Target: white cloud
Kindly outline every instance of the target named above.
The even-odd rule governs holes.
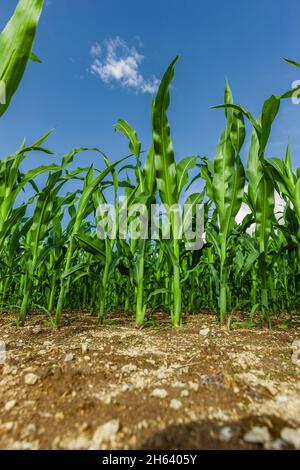
[[[132,88],[138,92],[154,94],[157,90],[159,83],[158,79],[154,76],[149,79],[144,78],[139,69],[144,57],[133,47],[129,48],[124,40],[117,36],[116,38],[104,42],[102,46],[98,43],[93,44],[90,50],[90,54],[92,58],[91,72],[100,77],[100,79],[106,83],[117,83],[123,87]]]

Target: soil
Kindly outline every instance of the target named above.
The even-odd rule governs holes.
[[[131,319],[121,314],[111,314],[105,325],[100,325],[88,312],[68,311],[64,313],[62,326],[57,330],[52,329],[41,314],[34,313],[23,328],[12,327],[13,314],[4,312],[0,317],[0,340],[6,343],[6,363],[0,366],[0,449],[152,449],[288,449],[300,446],[300,367],[292,364],[291,358],[293,341],[300,338],[300,324],[296,323],[288,329],[242,329],[230,331],[221,328],[212,314],[204,313],[191,317],[179,331],[173,331],[164,315],[158,315],[154,323],[142,330],[134,330]],[[255,434],[268,434],[263,437],[247,438],[246,434],[254,428]],[[294,437],[282,439],[284,428]]]

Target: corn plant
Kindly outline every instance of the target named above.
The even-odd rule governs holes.
[[[4,114],[8,107],[13,96],[17,89],[22,78],[29,60],[31,59],[39,63],[39,59],[35,55],[32,50],[34,40],[37,26],[43,6],[43,0],[19,0],[15,12],[3,31],[0,35],[0,80],[5,87],[5,98],[3,104],[0,99],[0,117]]]

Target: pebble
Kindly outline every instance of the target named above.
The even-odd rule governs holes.
[[[36,374],[32,373],[27,373],[24,378],[25,384],[30,385],[35,385],[37,382],[39,378]]]
[[[65,417],[63,412],[57,412],[54,417],[56,421],[63,421]]]
[[[293,365],[298,366],[300,366],[300,350],[294,350],[293,355],[292,353],[292,358],[291,360]]]
[[[231,440],[233,436],[231,428],[227,426],[228,427],[223,427],[220,431],[219,435],[219,439],[222,441],[227,442]]]
[[[182,402],[176,399],[172,399],[174,400],[171,400],[170,404],[170,408],[172,408],[172,409],[177,411],[178,410],[182,408]]]
[[[209,335],[210,331],[211,330],[207,327],[203,327],[203,329],[202,327],[199,333],[199,335],[203,337],[207,337]]]
[[[75,359],[75,355],[73,353],[69,353],[67,354],[66,355],[64,361],[65,362],[70,362],[74,360]]]
[[[118,419],[114,419],[98,427],[95,432],[92,439],[92,448],[96,450],[100,448],[103,443],[109,443],[115,441],[116,436],[120,428],[120,423]]]
[[[265,444],[271,441],[271,436],[269,430],[266,426],[261,427],[259,426],[255,426],[249,431],[244,435],[244,441],[249,443],[260,444]]]
[[[3,368],[3,370],[2,374],[5,375],[16,375],[18,370],[16,366],[10,366],[6,364],[5,364]]]
[[[199,384],[195,382],[191,382],[191,380],[188,384],[190,389],[193,391],[198,392],[199,390]]]
[[[164,399],[165,398],[168,396],[168,392],[166,390],[157,388],[153,390],[151,394],[152,397]]]
[[[269,443],[266,443],[264,446],[264,448],[267,450],[274,450],[278,451],[283,449],[285,445],[285,442],[281,439],[277,439]]]
[[[7,423],[0,424],[0,431],[4,433],[4,432],[8,432],[12,431],[13,427],[14,429],[14,425],[15,423],[13,422],[5,422]]]
[[[89,349],[89,348],[88,344],[84,343],[81,345],[82,354],[85,354],[83,355],[87,354],[87,353]]]
[[[121,368],[121,372],[129,374],[135,372],[137,370],[137,366],[133,364],[129,364],[127,365],[126,365]]]
[[[7,402],[6,403],[4,407],[5,411],[10,411],[14,408],[16,404],[16,400],[11,400]]]
[[[296,450],[300,450],[300,428],[296,429],[288,428],[284,428],[281,432],[281,437],[284,441],[293,446]]]
[[[54,439],[53,444],[52,444],[54,448],[58,447],[65,450],[87,450],[90,446],[91,444],[89,440],[86,436],[82,435],[74,437],[66,437],[62,439],[58,437]]]
[[[300,350],[300,339],[296,340],[292,343],[292,349],[293,351],[298,350]]]

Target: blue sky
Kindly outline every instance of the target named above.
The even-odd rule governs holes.
[[[153,88],[174,56],[180,55],[171,96],[170,118],[174,145],[177,158],[193,154],[213,156],[224,120],[222,111],[209,109],[213,105],[223,102],[223,92],[226,78],[230,83],[236,100],[258,116],[263,100],[272,94],[286,91],[294,80],[300,79],[300,70],[285,64],[280,58],[287,57],[300,61],[300,0],[281,2],[270,0],[229,0],[225,1],[182,0],[47,0],[39,26],[34,51],[42,60],[43,64],[30,63],[21,85],[0,125],[1,156],[14,152],[25,136],[28,144],[53,127],[55,131],[47,146],[63,154],[77,146],[99,147],[113,160],[128,154],[127,144],[122,136],[116,135],[111,126],[120,118],[125,118],[135,127],[146,150],[151,140],[150,117],[151,95],[148,91]],[[299,162],[300,144],[300,108],[289,101],[284,103],[272,133],[268,156],[282,156],[289,136],[291,137],[294,163]],[[4,26],[16,4],[17,0],[1,0],[0,27]],[[40,155],[26,160],[27,168],[46,163],[54,157]],[[86,154],[75,162],[83,166],[97,160],[97,166],[102,167],[101,160]]]

